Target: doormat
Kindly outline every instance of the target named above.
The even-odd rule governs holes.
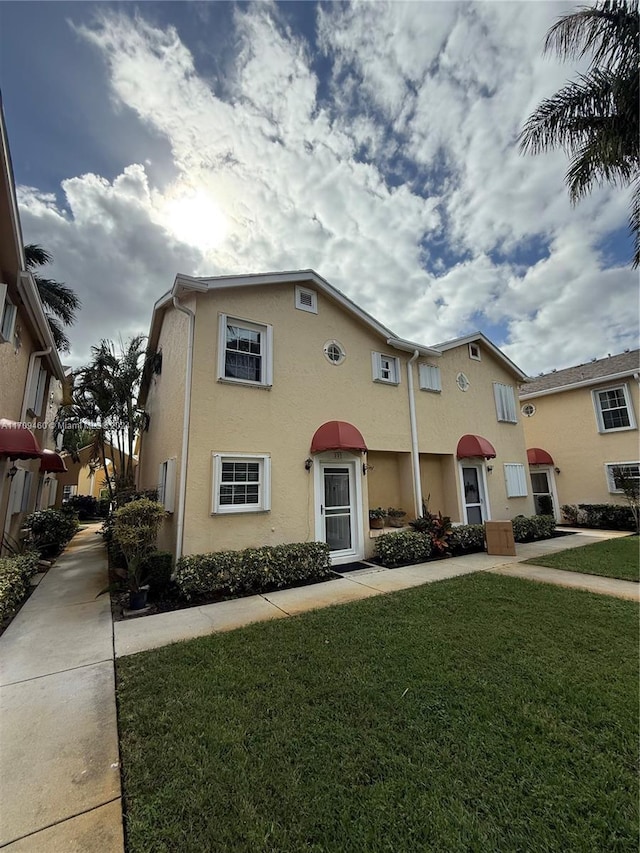
[[[338,574],[342,574],[347,572],[364,569],[380,569],[381,567],[377,565],[365,562],[353,562],[350,563],[334,567],[333,571]]]

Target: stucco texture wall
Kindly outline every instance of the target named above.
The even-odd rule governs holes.
[[[496,450],[497,458],[487,461],[494,469],[487,477],[488,495],[492,519],[510,519],[519,514],[533,515],[533,503],[527,470],[528,496],[518,498],[507,498],[503,465],[507,463],[520,463],[527,469],[526,444],[521,417],[517,403],[517,378],[485,347],[480,344],[481,362],[470,358],[468,346],[464,344],[443,353],[442,358],[422,360],[440,367],[442,391],[438,393],[416,390],[416,407],[420,453],[447,455],[449,459],[440,463],[440,469],[422,465],[422,485],[424,496],[432,494],[431,509],[437,511],[436,496],[442,501],[443,513],[451,516],[454,521],[463,521],[461,492],[455,456],[458,440],[467,433],[480,435],[489,440]],[[516,424],[498,422],[493,387],[494,382],[510,385],[514,388],[518,420]],[[468,391],[461,391],[455,381],[459,373],[464,373],[469,381]],[[457,497],[455,505],[451,499],[455,493]],[[416,389],[420,385],[416,374]]]
[[[595,503],[625,503],[623,495],[610,493],[605,471],[605,463],[638,461],[640,457],[638,429],[599,433],[592,394],[594,390],[626,385],[631,397],[636,425],[640,411],[638,385],[632,376],[625,380],[543,396],[526,401],[535,405],[536,411],[532,417],[523,418],[527,447],[539,447],[548,451],[561,473],[554,478],[560,504]]]
[[[145,408],[150,417],[149,429],[141,435],[138,481],[139,489],[157,489],[159,464],[171,458],[176,458],[176,489],[179,482],[182,450],[183,418],[185,399],[185,383],[188,342],[188,317],[171,306],[166,309],[157,348],[162,351],[162,369],[160,374],[152,378]],[[176,543],[176,513],[165,517],[159,535],[158,544],[161,549],[174,551]],[[195,306],[195,298],[180,300],[193,310]],[[197,409],[199,402],[195,396],[191,404]]]

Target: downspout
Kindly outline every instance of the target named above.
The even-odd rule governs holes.
[[[24,424],[28,406],[28,400],[31,387],[34,366],[36,358],[37,358],[49,355],[53,351],[51,346],[44,350],[32,352],[30,356],[24,395],[20,421]]]
[[[419,356],[419,351],[415,350],[413,355],[407,364],[408,394],[410,422],[411,438],[411,448],[413,471],[414,499],[414,508],[416,517],[422,516],[422,496],[417,429],[415,407],[415,402],[413,378],[413,365]]]
[[[188,454],[192,377],[195,313],[181,304],[177,296],[173,296],[173,303],[174,307],[189,317],[189,325],[185,392],[182,443],[182,452],[181,456],[176,539],[176,561],[182,557],[185,510]]]

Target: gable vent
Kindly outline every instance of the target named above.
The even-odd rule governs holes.
[[[316,314],[318,313],[317,304],[317,293],[313,290],[308,289],[300,286],[296,286],[295,291],[295,307],[301,310]]]

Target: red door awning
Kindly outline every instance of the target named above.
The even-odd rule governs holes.
[[[480,457],[488,459],[496,457],[496,452],[493,446],[488,440],[481,436],[471,434],[467,434],[460,439],[457,446],[457,459]]]
[[[47,449],[43,449],[41,457],[40,472],[47,473],[62,473],[67,472],[66,466],[60,455],[54,451]]]
[[[2,418],[0,422],[0,458],[19,459],[28,459],[39,458],[42,453],[41,449],[33,433],[25,426],[13,421]]]
[[[552,457],[546,450],[539,448],[531,448],[526,451],[529,465],[548,465],[553,466],[554,462]]]
[[[316,430],[311,443],[311,453],[316,453],[328,450],[367,451],[367,447],[363,437],[357,428],[347,422],[331,421],[324,424]]]

